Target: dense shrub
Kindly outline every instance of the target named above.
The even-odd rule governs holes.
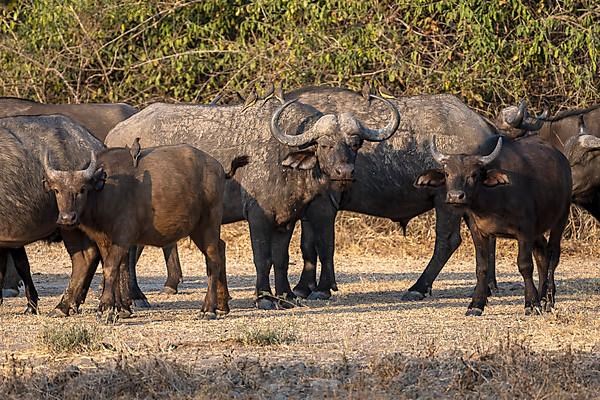
[[[144,105],[155,100],[208,101],[221,91],[230,93],[273,80],[283,80],[287,89],[309,84],[332,84],[360,88],[364,81],[389,87],[396,95],[444,92],[457,94],[475,108],[492,112],[502,105],[526,96],[538,109],[543,98],[549,101],[554,109],[590,104],[598,101],[600,40],[600,7],[596,1],[451,0],[447,1],[261,0],[140,1],[136,0],[31,0],[13,2],[1,9],[0,40],[0,94],[26,97],[47,102],[125,101],[137,105]]]

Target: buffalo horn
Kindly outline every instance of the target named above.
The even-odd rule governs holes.
[[[50,180],[55,180],[60,178],[60,171],[58,171],[54,169],[50,166],[50,158],[49,151],[45,149],[44,153],[43,162],[43,166],[46,174]]]
[[[480,163],[484,166],[492,162],[500,153],[502,146],[502,138],[501,136],[498,140],[496,145],[494,149],[489,155],[485,156],[480,156],[479,159]]]
[[[437,163],[443,165],[448,159],[450,157],[438,151],[435,142],[436,138],[434,134],[430,143],[430,151],[434,159]]]
[[[277,109],[271,118],[270,127],[271,134],[280,142],[285,145],[298,147],[308,143],[318,138],[320,134],[317,130],[312,128],[301,134],[297,135],[288,135],[281,131],[278,125],[279,118],[284,109],[297,100],[298,99],[293,99],[286,102]]]
[[[377,129],[373,129],[366,127],[361,123],[359,122],[361,129],[361,137],[365,140],[375,142],[380,142],[387,139],[393,135],[397,129],[399,125],[400,120],[400,116],[399,112],[395,106],[388,100],[375,95],[370,94],[370,98],[377,99],[385,103],[392,113],[391,120],[384,128]]]
[[[91,179],[96,169],[96,157],[94,152],[92,149],[91,153],[91,157],[90,162],[88,166],[85,170],[81,171],[84,178],[87,180]]]
[[[544,122],[548,116],[549,112],[550,111],[546,108],[541,115],[534,117],[535,121],[535,122],[531,123],[529,122],[525,119],[523,120],[518,128],[520,128],[529,131],[536,131],[542,128]]]
[[[525,99],[522,99],[520,103],[519,104],[517,114],[511,117],[507,117],[505,120],[509,125],[515,128],[520,128],[524,118],[526,111],[526,104]]]

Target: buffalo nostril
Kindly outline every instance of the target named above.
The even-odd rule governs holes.
[[[458,199],[462,200],[466,197],[465,196],[464,192],[461,192],[460,194],[459,192]]]

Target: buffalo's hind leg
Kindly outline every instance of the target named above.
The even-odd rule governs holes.
[[[539,299],[541,304],[545,307],[544,303],[546,294],[548,290],[548,270],[549,266],[548,249],[548,245],[547,241],[543,235],[534,240],[533,253],[538,271],[538,277]]]
[[[4,286],[4,284],[7,268],[8,250],[6,249],[0,249],[0,288]],[[3,300],[2,291],[0,291],[0,305],[3,304]]]
[[[303,261],[303,267],[298,284],[293,288],[293,292],[297,297],[306,298],[316,289],[317,285],[316,273],[317,263],[317,252],[313,228],[310,221],[306,220],[301,220],[301,250]]]
[[[545,311],[552,312],[555,306],[556,287],[555,280],[555,271],[560,259],[562,235],[567,223],[568,217],[568,210],[561,218],[554,228],[551,229],[548,242],[548,287],[543,300],[545,304]]]
[[[164,285],[162,292],[166,294],[176,294],[178,291],[178,286],[183,280],[182,275],[182,271],[178,251],[177,243],[167,246],[163,247],[163,253],[167,269],[167,279]]]
[[[27,314],[38,314],[38,301],[39,299],[37,291],[34,285],[26,252],[24,247],[9,250],[14,261],[15,267],[20,277],[24,283],[25,292],[28,303],[24,313]]]
[[[220,238],[220,233],[221,213],[212,213],[206,219],[201,221],[193,231],[190,236],[200,251],[204,254],[205,258],[207,273],[207,291],[201,311],[204,319],[215,319],[217,316],[217,311],[221,314],[226,314],[230,311],[228,303],[230,295],[227,288],[225,258],[225,244]]]
[[[289,301],[295,299],[296,297],[291,288],[288,277],[289,261],[289,246],[293,231],[294,226],[293,223],[289,229],[275,231],[273,235],[271,251],[275,276],[275,293],[281,300],[275,305],[282,308],[290,308],[294,307],[294,303]]]
[[[272,235],[275,228],[272,222],[258,205],[252,205],[248,207],[247,218],[249,224],[254,263],[256,270],[256,307],[265,310],[271,310],[277,307],[272,298],[272,294],[269,279],[270,271],[272,264],[271,251]]]
[[[130,246],[127,259],[127,267],[129,278],[129,289],[132,302],[135,307],[142,308],[151,308],[150,304],[147,298],[139,286],[137,278],[137,263],[144,248],[142,245]]]

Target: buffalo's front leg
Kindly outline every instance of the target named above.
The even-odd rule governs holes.
[[[276,231],[273,233],[272,244],[272,255],[275,277],[275,294],[283,300],[278,305],[284,308],[290,308],[294,305],[286,300],[296,298],[296,295],[293,293],[289,283],[288,275],[289,263],[289,244],[293,233],[294,225],[291,225],[290,229],[286,229],[282,231]]]
[[[113,245],[100,246],[100,250],[104,264],[103,268],[104,286],[98,309],[98,317],[108,323],[116,321],[121,311],[132,314],[126,299],[122,299],[121,287],[120,268],[123,263],[128,252],[128,247],[111,244]]]
[[[18,274],[14,265],[14,261],[9,251],[7,259],[7,269],[6,271],[4,284],[1,288],[3,297],[17,297],[19,294],[19,284],[21,280]]]
[[[15,267],[24,284],[25,292],[28,303],[24,313],[27,314],[38,314],[38,294],[33,282],[30,269],[30,265],[28,261],[27,255],[24,247],[14,249],[10,249],[10,254],[13,258]]]
[[[295,295],[302,298],[306,298],[316,289],[317,285],[316,273],[318,252],[317,251],[313,228],[310,221],[303,219],[301,222],[301,250],[303,261],[303,267],[298,284],[294,287],[293,291]]]
[[[420,300],[424,298],[427,293],[431,293],[432,284],[435,280],[450,257],[459,246],[461,242],[460,231],[460,224],[462,217],[460,214],[453,213],[441,206],[436,208],[436,236],[433,256],[430,260],[426,268],[413,286],[409,288],[408,292],[404,294],[403,300]]]
[[[467,316],[481,316],[487,303],[488,288],[488,271],[490,252],[490,246],[489,237],[483,235],[475,229],[471,227],[471,234],[475,248],[476,254],[476,270],[477,284],[470,304],[466,313]]]
[[[534,269],[532,256],[533,246],[533,241],[522,238],[518,238],[518,268],[524,280],[525,288],[525,315],[536,314],[541,314],[541,308],[537,290],[533,281],[533,269]]]
[[[5,279],[6,272],[7,270],[7,264],[8,250],[6,249],[0,249],[0,287],[3,287]],[[2,293],[0,290],[0,306],[3,302],[3,300]]]
[[[277,308],[271,297],[272,295],[269,280],[270,270],[272,265],[271,248],[272,235],[274,228],[273,224],[265,214],[264,211],[257,206],[251,206],[248,210],[248,214],[247,219],[249,224],[251,241],[253,253],[253,259],[255,266],[257,275],[256,282],[256,308],[268,310]]]
[[[80,305],[84,302],[92,280],[100,259],[100,254],[95,243],[79,230],[62,230],[61,233],[67,250],[71,258],[72,264],[72,274],[68,285],[59,303],[49,315],[56,316],[66,316],[78,312]]]
[[[129,278],[129,289],[132,301],[135,306],[141,308],[150,308],[150,304],[147,298],[139,286],[137,278],[137,263],[142,252],[145,246],[131,246],[128,253],[127,262],[127,267]]]

